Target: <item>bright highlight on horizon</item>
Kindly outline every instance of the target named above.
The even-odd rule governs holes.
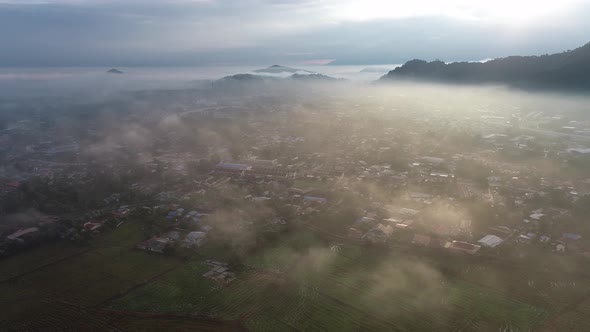
[[[576,4],[584,3],[582,0],[564,0],[558,1],[536,0],[449,0],[445,1],[435,0],[416,0],[410,1],[388,0],[374,0],[352,1],[334,1],[334,15],[336,19],[351,20],[365,20],[409,17],[432,16],[446,16],[464,19],[481,20],[512,20],[505,23],[520,23],[541,18],[547,16],[562,14],[568,11]]]

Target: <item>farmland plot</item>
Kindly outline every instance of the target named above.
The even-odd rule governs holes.
[[[547,310],[508,297],[500,290],[449,277],[438,270],[434,261],[406,255],[377,254],[375,250],[335,243],[326,246],[308,234],[301,238],[292,238],[247,259],[245,263],[249,268],[228,286],[218,286],[201,276],[206,269],[202,263],[191,263],[155,283],[146,286],[113,303],[112,307],[121,309],[168,312],[190,313],[230,320],[240,319],[251,331],[288,330],[323,331],[327,330],[352,331],[483,330],[529,331],[547,316]]]
[[[109,246],[99,241],[92,249],[81,254],[73,255],[56,263],[37,268],[13,280],[0,282],[0,289],[4,290],[2,298],[2,307],[7,309],[0,316],[0,322],[6,322],[11,327],[27,321],[36,322],[37,316],[31,316],[31,312],[46,312],[51,303],[57,301],[73,304],[78,307],[85,308],[97,306],[113,298],[124,294],[132,288],[179,265],[179,260],[137,251],[125,245],[119,246]],[[133,226],[126,228],[134,233]]]
[[[10,257],[3,258],[1,262],[0,277],[0,281],[15,277],[56,262],[81,253],[89,249],[88,248],[64,242],[57,243],[53,243],[45,244],[41,250],[36,248],[31,250],[26,251]]]

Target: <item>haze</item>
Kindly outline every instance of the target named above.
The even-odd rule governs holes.
[[[314,331],[567,332],[590,331],[590,42],[590,6],[583,1],[353,0],[68,0],[0,1],[0,331],[103,331],[124,332],[195,331]]]

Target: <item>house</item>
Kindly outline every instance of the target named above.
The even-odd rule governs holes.
[[[216,172],[229,175],[242,175],[246,172],[251,170],[252,166],[244,164],[239,164],[223,162],[220,162],[220,163],[216,165],[215,170]]]
[[[164,253],[164,251],[166,247],[170,241],[169,240],[165,238],[154,237],[150,239],[143,242],[136,246],[140,249],[148,251],[160,253]]]
[[[277,160],[255,160],[249,163],[252,165],[250,172],[252,175],[267,176],[271,176],[285,177],[289,176],[289,172],[286,171],[282,166],[278,164]]]
[[[450,183],[455,181],[455,176],[456,175],[447,173],[439,172],[430,172],[429,175],[428,181],[430,182],[445,183]]]
[[[95,222],[85,222],[83,226],[84,230],[94,232],[94,231],[98,231],[103,225],[103,223]]]
[[[360,230],[351,227],[348,231],[348,238],[357,240],[362,238],[363,234],[364,233]]]
[[[174,192],[161,192],[155,195],[155,199],[161,202],[166,202],[178,200],[178,198]]]
[[[581,249],[581,241],[579,241],[582,237],[581,235],[572,233],[562,233],[561,237],[558,242],[564,243],[570,250],[574,250],[577,251]]]
[[[355,227],[359,229],[367,230],[375,226],[376,224],[376,220],[372,218],[366,217],[361,217],[355,221],[354,226]]]
[[[435,197],[433,195],[417,192],[410,192],[409,194],[408,192],[408,197],[413,200],[419,200],[421,201],[426,200],[430,200]]]
[[[473,255],[477,253],[480,250],[481,246],[461,241],[452,241],[448,245],[444,245],[452,252],[461,253]]]
[[[227,263],[210,260],[205,261],[209,268],[209,271],[203,274],[203,277],[208,278],[214,281],[221,283],[227,284],[235,279],[235,274],[229,271],[229,267]]]
[[[390,236],[391,236],[394,230],[392,226],[388,225],[379,224],[376,228],[384,234],[389,237]]]
[[[382,221],[388,224],[395,225],[401,223],[402,223],[402,221],[398,219],[394,218],[385,218],[387,219],[382,219]]]
[[[35,239],[39,236],[40,233],[38,228],[36,227],[29,227],[31,228],[22,229],[15,232],[7,236],[6,239],[10,241],[15,241],[19,243],[23,243],[31,241]]]
[[[565,241],[576,241],[581,239],[582,237],[581,235],[572,233],[562,233],[562,237],[561,238]]]
[[[169,240],[170,241],[178,241],[180,238],[181,237],[180,232],[176,231],[170,231],[166,233],[165,233],[162,237]]]
[[[504,240],[498,236],[489,234],[485,236],[477,242],[479,243],[486,247],[494,248],[501,244]]]
[[[209,214],[203,213],[201,213],[195,210],[192,210],[187,213],[184,218],[186,220],[193,221],[191,222],[197,223],[204,217],[205,217]]]
[[[185,210],[182,208],[175,208],[171,210],[173,211],[168,212],[167,217],[166,215],[166,220],[173,220],[178,218],[182,216]]]
[[[381,220],[384,222],[391,225],[396,228],[403,229],[407,228],[413,224],[414,222],[414,220],[410,219],[402,220],[404,221],[394,218],[388,218]]]
[[[304,192],[303,190],[298,188],[292,187],[293,188],[289,188],[288,191],[289,193],[299,195],[303,195],[305,194],[305,190]]]
[[[183,246],[188,248],[190,247],[194,247],[194,246],[198,247],[202,246],[206,239],[206,234],[207,233],[203,232],[194,231],[187,234],[183,242]]]
[[[416,216],[420,211],[408,208],[402,208],[398,211],[401,215],[405,216],[410,217]]]
[[[385,243],[390,236],[393,232],[393,228],[389,225],[386,226],[382,224],[380,224],[370,230],[360,238],[374,244],[379,243]]]
[[[526,244],[530,244],[532,241],[532,240],[536,238],[536,234],[531,232],[528,233],[519,235],[516,239],[517,242]]]
[[[358,219],[355,223],[358,224],[372,223],[375,222],[375,219],[370,217],[365,216]]]
[[[103,199],[104,203],[108,205],[112,204],[117,203],[120,201],[120,194],[118,193],[113,193],[108,197]]]
[[[567,150],[570,154],[578,156],[581,155],[585,155],[590,154],[590,148],[571,148]]]
[[[441,158],[428,156],[424,156],[418,159],[421,161],[421,162],[433,165],[439,165],[445,162],[445,160]]]
[[[117,211],[113,212],[113,215],[116,217],[121,218],[125,217],[129,214],[130,210],[129,206],[127,205],[122,205]]]

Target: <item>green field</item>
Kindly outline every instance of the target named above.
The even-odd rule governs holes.
[[[57,262],[61,259],[65,259],[88,250],[88,248],[63,242],[45,244],[42,249],[34,249],[25,253],[5,258],[0,261],[1,266],[0,273],[0,281],[5,281],[6,279],[13,278],[36,268],[39,268]]]
[[[225,319],[241,319],[249,329],[264,331],[284,330],[288,328],[305,331],[367,331],[372,330],[393,331],[454,330],[458,331],[511,329],[515,331],[530,331],[549,314],[547,310],[511,298],[501,291],[462,280],[450,280],[437,271],[429,262],[425,263],[394,254],[380,255],[356,246],[325,245],[306,232],[286,239],[277,245],[249,258],[246,263],[251,269],[239,275],[240,279],[225,287],[217,286],[199,276],[207,269],[203,264],[191,263],[159,280],[133,292],[111,304],[112,308],[130,310],[208,315]]]
[[[544,266],[480,260],[466,257],[441,257],[425,254],[412,254],[348,244],[324,242],[311,231],[301,231],[285,236],[274,244],[246,258],[236,280],[225,287],[201,276],[208,270],[203,258],[221,259],[228,254],[213,246],[202,253],[208,256],[185,260],[138,251],[132,246],[143,237],[140,224],[128,223],[87,247],[52,245],[47,250],[35,249],[6,260],[0,275],[11,279],[0,283],[0,324],[20,331],[22,326],[56,327],[68,320],[88,321],[89,326],[106,328],[117,322],[129,330],[154,329],[144,319],[153,319],[163,326],[216,326],[216,321],[197,320],[207,318],[229,323],[220,325],[232,329],[240,325],[254,331],[519,331],[584,331],[589,326],[585,318],[590,312],[590,279],[581,271],[567,269],[580,264],[563,258],[548,258]],[[32,320],[31,312],[39,313]],[[181,317],[187,317],[186,325]],[[118,318],[113,320],[111,312]]]
[[[0,291],[3,295],[0,299],[0,321],[3,326],[10,326],[28,320],[27,316],[34,312],[43,312],[56,301],[73,304],[82,308],[101,306],[103,302],[109,301],[148,280],[181,264],[179,260],[161,256],[152,255],[134,249],[132,244],[137,237],[141,237],[139,225],[131,223],[123,226],[118,230],[106,236],[80,254],[71,255],[80,251],[80,247],[56,247],[49,250],[69,257],[56,262],[41,248],[15,256],[11,259],[21,259],[21,265],[9,260],[6,269],[1,270],[11,277],[17,272],[21,275],[15,280],[0,282]]]

